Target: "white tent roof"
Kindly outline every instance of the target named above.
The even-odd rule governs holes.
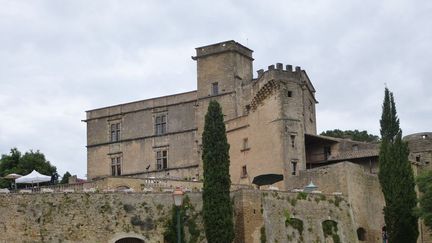
[[[15,183],[35,183],[46,182],[51,180],[51,176],[49,176],[43,175],[38,172],[35,170],[33,170],[30,174],[23,176],[15,180]]]

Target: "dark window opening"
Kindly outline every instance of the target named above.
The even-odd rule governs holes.
[[[155,121],[155,131],[156,135],[161,135],[165,134],[167,129],[166,128],[167,122],[166,115],[158,115],[160,116],[156,116]]]
[[[212,95],[218,95],[219,91],[219,87],[217,82],[213,83],[212,84]]]
[[[417,155],[415,159],[416,159],[416,162],[420,162],[421,156],[419,155]]]
[[[297,161],[293,161],[291,162],[292,166],[292,175],[296,175],[297,169]]]
[[[144,243],[144,241],[140,239],[132,237],[126,237],[128,238],[123,238],[116,241],[115,243]]]
[[[120,176],[122,174],[121,171],[121,157],[112,157],[111,160],[111,171],[112,176]]]
[[[324,152],[325,160],[327,160],[331,154],[331,147],[329,146],[325,146],[324,148]]]
[[[287,93],[288,97],[292,97],[292,91],[288,91]]]
[[[247,172],[247,166],[245,165],[246,166],[242,166],[242,175],[241,176],[242,178],[247,177],[248,173]]]
[[[290,136],[291,140],[291,147],[294,148],[295,146],[295,137],[297,136],[294,135],[292,135]]]
[[[167,150],[162,150],[164,151],[157,151],[156,154],[156,166],[157,170],[161,170],[169,168],[167,166]]]
[[[365,241],[366,239],[366,231],[365,229],[360,227],[360,228],[357,229],[357,236],[359,241]]]

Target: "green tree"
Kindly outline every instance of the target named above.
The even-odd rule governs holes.
[[[343,131],[339,129],[335,129],[333,130],[328,130],[321,133],[320,135],[338,138],[350,139],[354,141],[371,142],[375,142],[379,141],[379,137],[375,135],[371,134],[369,134],[366,130],[360,131],[356,129],[357,130],[347,130]]]
[[[173,206],[171,212],[171,219],[169,219],[166,223],[165,227],[166,229],[164,233],[164,241],[168,243],[177,243],[177,215],[177,211],[176,206]],[[186,241],[185,242],[184,224],[181,224],[180,233],[181,231],[181,237],[180,241],[181,243],[185,243]],[[185,209],[183,205],[179,208],[180,219],[184,219],[185,217]]]
[[[60,182],[60,184],[68,184],[69,180],[69,179],[71,176],[71,175],[67,170],[63,176]]]
[[[207,113],[205,117],[205,124],[202,137],[203,151],[202,156],[204,173],[203,198],[203,214],[206,236],[208,243],[228,243],[233,241],[234,237],[233,210],[230,198],[230,186],[231,184],[229,172],[229,145],[227,141],[225,123],[224,125],[222,110],[218,102],[212,100],[209,105]]]
[[[421,195],[419,201],[419,207],[417,211],[419,216],[424,220],[425,225],[429,227],[432,231],[432,171],[427,171],[418,176],[416,181],[417,181],[418,188],[421,193]]]
[[[415,243],[418,237],[417,218],[413,211],[416,205],[416,198],[414,177],[411,165],[408,159],[409,150],[406,142],[402,141],[402,132],[399,126],[399,120],[397,116],[393,95],[386,87],[382,109],[382,116],[380,121],[381,129],[381,143],[379,157],[379,173],[378,175],[386,204],[384,208],[384,217],[389,238],[389,242],[400,243]]]
[[[39,151],[33,152],[35,151],[31,150],[23,155],[17,148],[12,148],[10,154],[2,154],[0,161],[0,177],[4,176],[11,173],[15,173],[25,175],[29,173],[34,170],[36,170],[42,174],[52,176],[55,184],[55,178],[58,178],[57,169],[50,162],[46,160],[44,154]],[[0,187],[10,187],[12,181],[10,180],[0,179]]]

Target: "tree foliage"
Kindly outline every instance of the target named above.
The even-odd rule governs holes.
[[[416,205],[416,200],[415,185],[412,168],[408,158],[409,150],[406,142],[402,141],[402,132],[399,126],[399,120],[397,116],[395,103],[393,98],[393,94],[386,88],[382,110],[382,117],[380,121],[381,127],[381,142],[379,158],[379,172],[378,176],[384,196],[386,205],[384,208],[384,215],[389,241],[397,243],[415,243],[418,237],[417,218],[413,211]]]
[[[373,135],[374,134],[369,134],[366,130],[360,131],[356,129],[357,130],[347,130],[343,131],[339,129],[335,129],[333,130],[328,130],[321,133],[320,135],[338,138],[350,139],[354,141],[371,142],[375,142],[379,141],[379,136]]]
[[[205,124],[202,137],[203,149],[202,157],[204,170],[203,199],[203,214],[206,236],[208,243],[228,243],[233,241],[234,237],[233,212],[230,196],[230,186],[231,184],[229,172],[229,145],[227,141],[225,125],[223,119],[222,109],[217,101],[211,101],[209,105],[207,113],[205,117]]]
[[[50,161],[47,161],[43,153],[38,150],[35,152],[31,150],[23,155],[17,148],[12,148],[9,154],[2,154],[0,161],[0,177],[2,177],[12,173],[16,173],[18,174],[25,175],[35,170],[42,174],[51,176],[55,179],[58,178],[57,170],[55,166],[51,165]],[[10,187],[12,180],[0,179],[0,187]],[[55,180],[51,182],[56,182]]]
[[[421,193],[422,193],[420,197],[419,202],[418,214],[424,221],[425,225],[429,227],[432,231],[432,171],[427,171],[418,176],[416,181],[417,181],[418,188]]]
[[[63,176],[60,182],[60,184],[67,184],[69,183],[69,179],[71,176],[71,175],[67,170]]]

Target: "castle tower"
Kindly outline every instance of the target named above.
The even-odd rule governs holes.
[[[284,178],[285,183],[280,183],[277,187],[284,188],[290,188],[285,179],[290,177],[299,175],[299,171],[306,169],[305,141],[307,136],[316,134],[316,124],[315,105],[317,102],[315,98],[315,90],[305,71],[298,67],[293,70],[293,66],[278,63],[268,67],[268,70],[258,70],[258,77],[251,83],[251,90],[250,109],[248,115],[248,124],[250,127],[250,143],[252,146],[248,157],[244,160],[249,162],[250,171],[254,176],[258,175],[273,174],[282,174]],[[253,147],[257,147],[255,151]]]
[[[217,100],[221,105],[225,116],[225,120],[229,120],[242,115],[244,111],[244,99],[241,86],[251,82],[252,78],[252,64],[253,60],[252,55],[253,51],[232,40],[196,48],[196,56],[191,58],[197,61],[197,117],[198,136],[200,140],[204,123],[204,118],[207,110],[208,104],[211,99]]]

